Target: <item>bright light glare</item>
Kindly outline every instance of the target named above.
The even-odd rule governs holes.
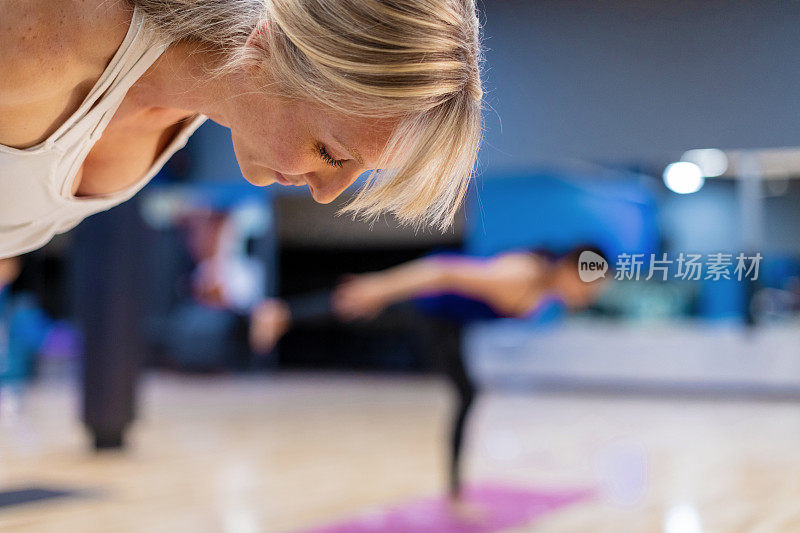
[[[693,163],[697,165],[701,170],[703,176],[707,178],[720,176],[725,173],[728,167],[728,158],[724,151],[717,149],[696,149],[685,152],[681,158],[681,161]]]
[[[663,529],[664,533],[702,533],[703,530],[700,518],[695,508],[689,505],[678,505],[669,509],[664,518]]]
[[[663,179],[666,186],[674,192],[681,194],[687,194],[697,192],[703,187],[705,179],[699,166],[693,163],[687,162],[676,162],[667,166],[663,174]]]

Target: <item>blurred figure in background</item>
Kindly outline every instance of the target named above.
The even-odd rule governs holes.
[[[370,319],[390,305],[415,299],[420,308],[463,321],[497,318],[542,318],[546,310],[556,307],[578,310],[585,308],[595,301],[603,286],[603,279],[588,283],[581,281],[577,268],[578,255],[585,249],[601,253],[596,247],[577,247],[560,257],[546,251],[513,251],[486,258],[455,254],[437,254],[406,263],[384,271],[348,276],[330,293],[324,292],[287,301],[276,299],[265,300],[253,311],[250,338],[254,352],[268,352],[294,322],[307,316],[328,313],[341,320]],[[293,307],[302,312],[304,317],[295,316]]]
[[[46,338],[50,322],[30,295],[12,290],[12,285],[18,278],[23,264],[19,257],[0,259],[0,377],[4,389],[15,388],[32,375],[36,355]]]
[[[413,301],[417,310],[426,316],[427,331],[422,332],[430,362],[450,378],[458,394],[458,405],[454,412],[449,453],[448,479],[450,495],[457,502],[461,489],[461,453],[465,424],[477,390],[465,369],[461,348],[461,326],[472,321],[502,318],[520,318],[539,324],[551,322],[566,310],[580,310],[590,305],[598,298],[605,279],[583,282],[578,275],[578,257],[585,249],[603,255],[599,249],[589,246],[578,247],[559,257],[544,251],[512,251],[485,258],[456,254],[439,254],[425,257],[383,271],[348,276],[333,290],[287,299],[269,299],[256,306],[251,316],[249,340],[254,353],[267,353],[293,325],[323,319],[346,321],[371,319],[393,304]]]
[[[237,221],[237,216],[248,208],[244,204],[221,208],[187,205],[176,213],[171,223],[179,232],[191,263],[189,273],[173,281],[177,294],[177,299],[162,320],[153,321],[151,325],[151,339],[165,364],[183,370],[207,372],[246,367],[250,359],[247,335],[249,310],[263,298],[264,264],[247,253],[246,242],[249,235]]]
[[[51,360],[63,361],[76,358],[81,350],[79,337],[75,329],[67,322],[54,320],[47,316],[32,294],[18,289],[15,284],[23,268],[23,260],[18,257],[0,259],[0,383],[4,402],[3,411],[14,410],[23,385],[34,375],[38,355]]]

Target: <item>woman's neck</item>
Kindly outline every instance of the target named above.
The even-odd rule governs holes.
[[[215,121],[224,124],[224,117],[220,116],[221,102],[228,98],[227,83],[231,74],[212,76],[210,72],[214,66],[215,54],[196,44],[179,42],[171,45],[134,85],[129,93],[133,105],[139,110],[158,108],[171,109],[184,112],[188,115],[198,113],[205,114]]]

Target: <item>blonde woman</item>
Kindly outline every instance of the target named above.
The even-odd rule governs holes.
[[[242,174],[251,183],[307,186],[317,202],[330,202],[367,169],[392,169],[373,176],[346,209],[369,218],[388,211],[406,222],[448,225],[464,192],[472,171],[481,132],[481,98],[479,26],[472,0],[0,0],[0,258],[34,250],[90,215],[123,202],[139,191],[206,118],[230,128]]]

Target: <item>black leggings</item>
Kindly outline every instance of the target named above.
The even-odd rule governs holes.
[[[477,389],[465,368],[462,346],[462,326],[454,322],[439,320],[427,321],[428,334],[425,352],[433,369],[447,377],[456,393],[456,403],[451,413],[448,453],[448,485],[450,497],[455,498],[460,497],[462,486],[462,455],[466,425],[477,394]]]

